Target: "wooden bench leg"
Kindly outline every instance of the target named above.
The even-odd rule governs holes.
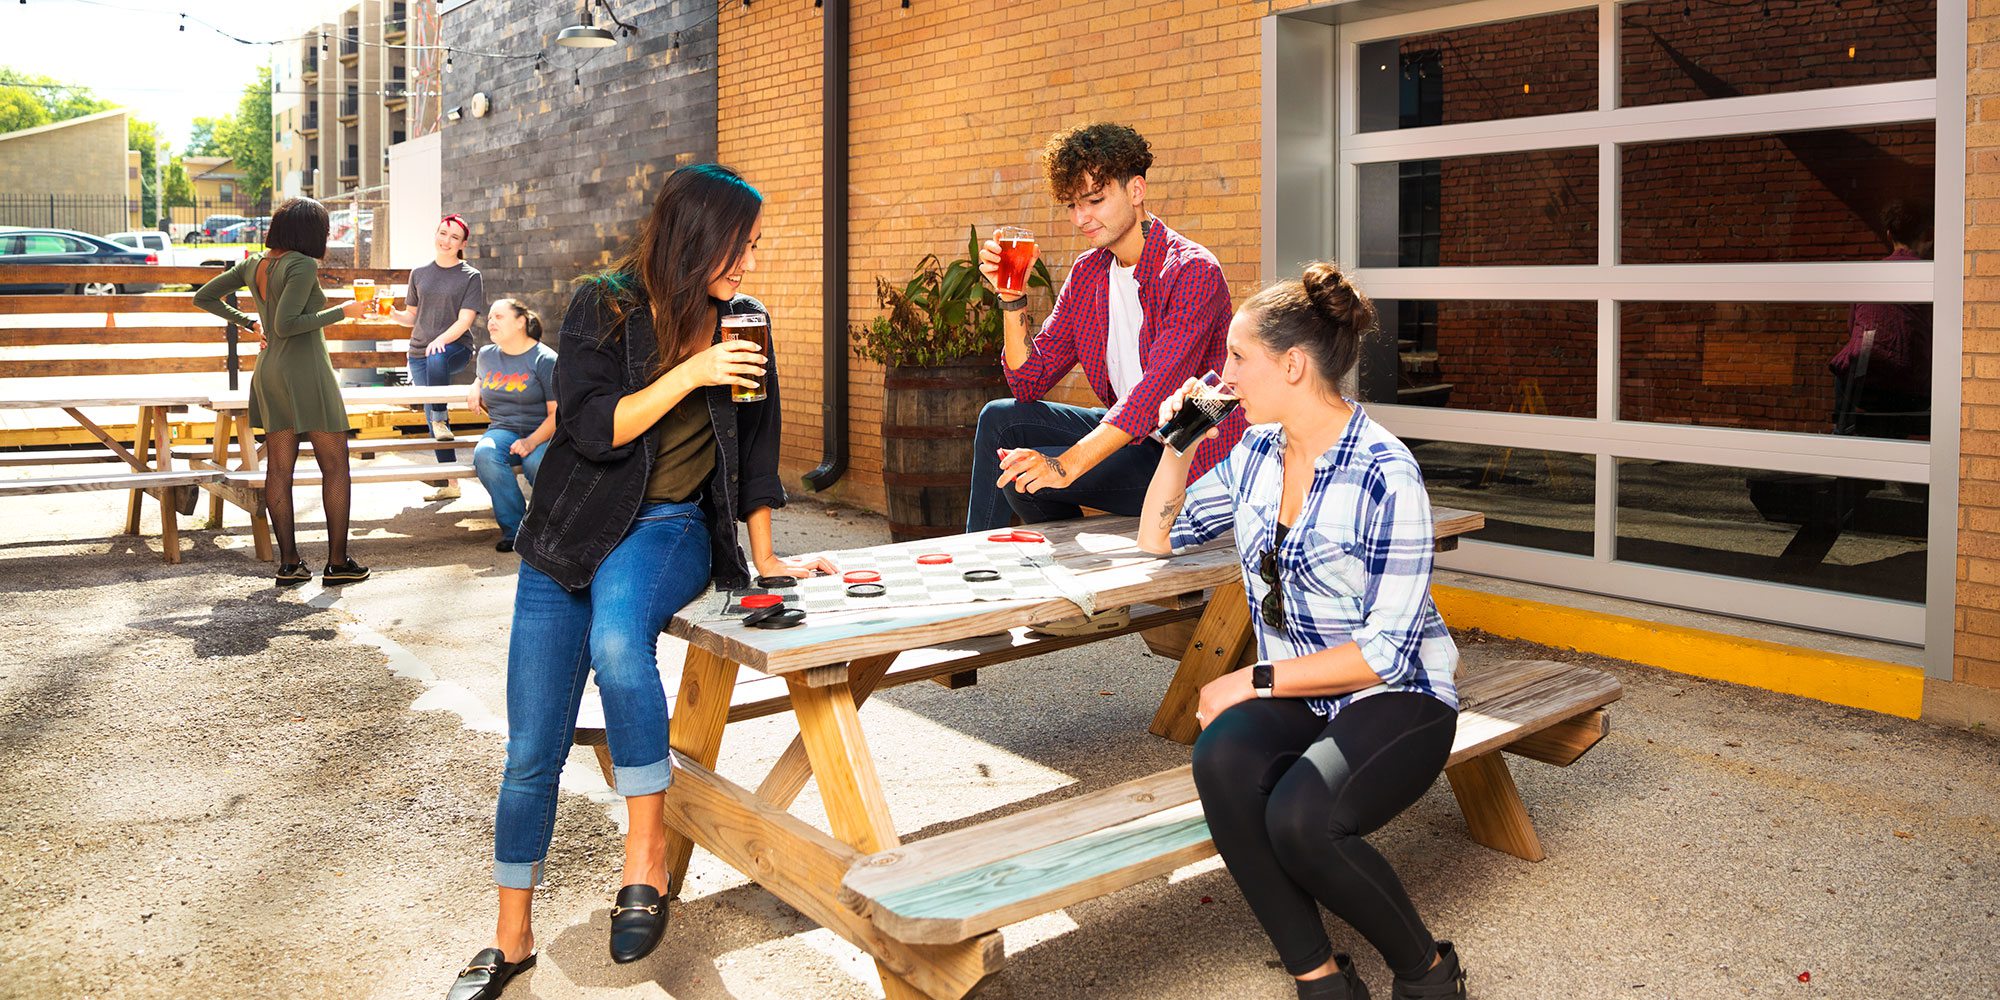
[[[978,682],[978,671],[974,669],[931,678],[933,682],[948,689],[955,690],[975,686]]]
[[[212,426],[211,464],[218,470],[227,468],[227,455],[230,438],[229,431],[229,416],[225,413],[218,413]],[[209,530],[222,530],[225,522],[225,503],[222,493],[211,490],[209,498],[209,513],[207,526]]]
[[[178,532],[179,502],[179,487],[164,487],[155,496],[158,502],[162,524],[163,555],[167,563],[178,564],[181,560]],[[155,467],[161,471],[172,471],[171,429],[165,408],[160,407],[144,407],[150,414],[150,422],[153,429],[156,456]]]
[[[689,646],[670,728],[670,745],[675,751],[707,768],[713,768],[717,760],[739,665],[698,647]],[[691,856],[694,841],[668,824],[666,832],[668,881],[666,896],[678,897]],[[602,751],[601,766],[608,757],[608,749]]]
[[[591,746],[594,752],[602,774],[608,786],[615,788],[615,774],[613,762],[608,749],[608,744],[600,742]]]
[[[134,436],[133,454],[136,458],[135,471],[147,471],[152,434],[150,424],[151,412],[149,407],[139,407]],[[142,501],[145,495],[142,490],[136,489],[130,491],[124,535],[139,535],[142,510]]]
[[[1194,744],[1201,727],[1194,717],[1202,686],[1234,669],[1251,639],[1251,624],[1243,586],[1239,581],[1217,587],[1196,627],[1192,638],[1149,729],[1153,734],[1185,744]]]
[[[274,560],[271,530],[260,487],[255,491],[256,501],[250,505],[250,511],[255,555],[258,560],[269,563]],[[239,470],[254,472],[262,469],[254,435],[245,410],[232,412],[240,461]]]
[[[835,837],[864,853],[873,853],[899,845],[883,791],[858,720],[858,695],[847,680],[825,687],[811,687],[803,676],[795,674],[787,677],[794,712],[799,722],[802,737]],[[925,994],[878,960],[877,967],[888,1000],[923,1000]]]
[[[1492,751],[1447,768],[1446,774],[1467,824],[1471,838],[1478,843],[1532,862],[1543,861],[1544,853],[1516,786],[1499,751]]]
[[[759,798],[779,809],[787,809],[802,791],[812,772],[801,733],[792,740],[755,792]],[[857,710],[873,692],[895,661],[895,653],[854,661],[849,667],[849,684]]]

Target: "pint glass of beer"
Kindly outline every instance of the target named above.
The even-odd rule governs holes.
[[[1000,249],[1000,259],[996,283],[999,290],[1003,292],[1025,294],[1027,275],[1036,254],[1036,244],[1032,232],[1022,227],[1009,226],[998,229],[993,236]]]
[[[723,339],[745,340],[753,343],[760,354],[770,357],[770,343],[768,333],[768,319],[764,314],[750,313],[724,315],[720,320]],[[754,388],[731,386],[731,400],[740,403],[755,402],[767,399],[767,393],[760,383]]]
[[[1179,456],[1199,445],[1209,430],[1215,427],[1235,409],[1240,401],[1231,388],[1224,383],[1218,373],[1211,371],[1200,378],[1201,384],[1188,393],[1178,411],[1151,435]]]
[[[375,308],[372,304],[376,297],[377,289],[375,280],[358,278],[353,281],[352,285],[355,299],[364,303],[372,303],[368,307],[369,312]]]

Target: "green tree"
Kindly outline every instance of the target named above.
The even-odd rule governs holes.
[[[231,118],[197,117],[192,120],[192,127],[189,141],[184,151],[185,155],[194,156],[219,156],[228,155],[219,137],[233,123]]]
[[[142,216],[144,226],[151,227],[158,225],[156,174],[157,152],[160,142],[157,126],[152,122],[128,116],[128,149],[138,151],[140,155]]]
[[[44,105],[35,93],[24,88],[0,85],[0,134],[49,124],[51,119]]]
[[[9,67],[0,67],[0,86],[25,92],[44,108],[47,117],[43,124],[66,120],[112,109],[114,105],[96,96],[89,88],[62,82],[47,76],[22,73]]]
[[[165,172],[165,199],[168,207],[183,207],[196,205],[191,180],[184,166],[182,157],[177,156],[170,159]]]
[[[226,122],[226,127],[218,129],[217,138],[224,152],[234,160],[233,165],[240,177],[240,185],[244,196],[255,198],[268,194],[271,187],[272,147],[272,111],[270,70],[266,67],[259,69],[257,80],[245,87],[235,118]]]

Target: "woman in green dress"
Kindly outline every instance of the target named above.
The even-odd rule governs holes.
[[[204,285],[195,295],[196,306],[254,332],[261,345],[250,386],[248,416],[253,427],[264,430],[267,456],[264,502],[279,545],[280,565],[275,579],[279,586],[296,586],[312,579],[297,549],[291,491],[301,434],[308,436],[323,478],[322,494],[330,547],[321,582],[331,585],[358,582],[370,574],[346,552],[351,490],[347,436],[350,426],[322,331],[334,322],[363,315],[365,305],[357,301],[329,308],[319,286],[317,261],[324,257],[329,228],[327,211],[311,198],[292,198],[283,203],[273,215],[263,252],[253,255]],[[239,310],[226,297],[247,286],[259,313],[255,318]]]

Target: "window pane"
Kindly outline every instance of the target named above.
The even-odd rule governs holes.
[[[1593,553],[1594,463],[1593,456],[1525,448],[1507,448],[1434,441],[1407,441],[1425,476],[1426,488],[1434,505],[1479,511],[1486,516],[1486,528],[1470,537],[1479,541],[1585,555]]]
[[[1361,398],[1370,402],[1581,417],[1596,415],[1596,306],[1594,302],[1533,301],[1376,300],[1381,333],[1364,344],[1360,375]]]
[[[1924,602],[1928,501],[1927,486],[1680,463],[1619,460],[1616,556],[1619,560],[1917,603]]]
[[[1930,78],[1936,77],[1936,0],[1870,0],[1860,3],[1833,3],[1792,0],[1722,3],[1711,0],[1649,0],[1625,4],[1620,13],[1620,105],[1637,106]]]
[[[1364,164],[1359,167],[1360,243],[1361,267],[1383,267],[1595,264],[1597,259],[1597,150],[1593,147],[1397,162]]]
[[[1620,416],[1627,420],[1905,439],[1928,438],[1931,373],[1931,306],[1927,303],[1627,303],[1620,303]]]
[[[1935,123],[1924,123],[1636,144],[1621,147],[1621,261],[1627,264],[1869,260],[1882,259],[1892,251],[1886,221],[1897,213],[1930,219],[1934,185]],[[1928,231],[1920,253],[1928,258]]]
[[[1546,16],[1366,43],[1360,47],[1360,131],[1379,131],[1593,110],[1597,107],[1597,11],[1594,7]]]

